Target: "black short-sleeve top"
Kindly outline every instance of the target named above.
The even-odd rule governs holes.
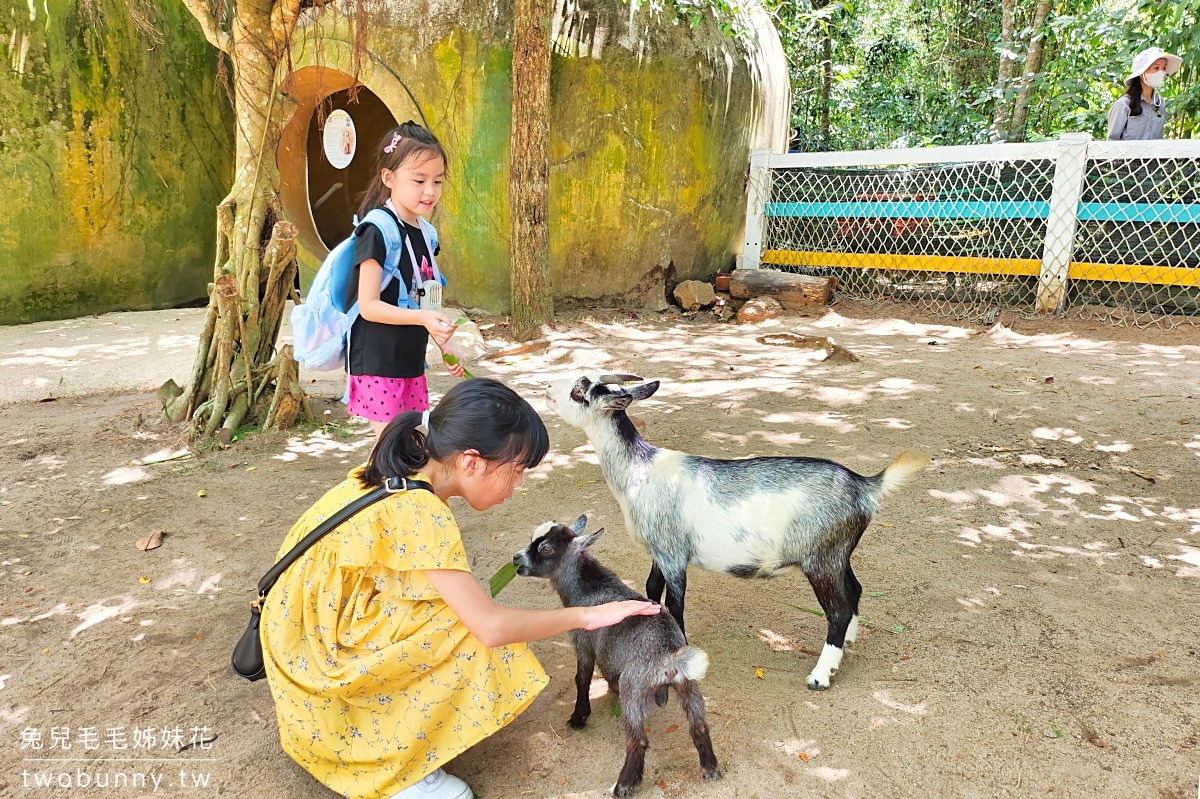
[[[359,316],[351,328],[348,373],[357,376],[372,376],[392,378],[414,378],[424,375],[428,333],[425,327],[418,325],[396,325],[369,321]],[[374,224],[365,222],[356,229],[355,268],[348,285],[347,307],[357,299],[360,263],[370,258],[384,265],[386,254],[386,242],[382,233]],[[392,279],[381,294],[381,301],[398,306],[402,285],[406,295],[412,288],[414,269],[408,246],[402,240],[399,267],[401,280]],[[384,208],[399,223],[403,238],[411,242],[413,256],[423,265],[432,260],[422,230],[398,219],[390,209]]]

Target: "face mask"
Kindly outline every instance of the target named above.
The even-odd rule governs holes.
[[[1162,71],[1150,74],[1144,74],[1141,78],[1144,84],[1153,88],[1157,88],[1161,87],[1166,77],[1166,73]]]

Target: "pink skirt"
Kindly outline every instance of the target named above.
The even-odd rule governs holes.
[[[348,393],[347,410],[350,415],[377,422],[390,422],[396,415],[408,411],[423,411],[429,408],[428,388],[425,376],[410,379],[349,375],[348,380]]]

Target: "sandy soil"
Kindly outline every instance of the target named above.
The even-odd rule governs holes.
[[[1088,324],[1013,320],[991,329],[916,319],[908,309],[842,305],[820,316],[791,316],[756,329],[717,324],[708,319],[598,312],[562,327],[548,350],[475,370],[508,381],[536,403],[546,381],[597,366],[663,380],[659,394],[636,409],[654,443],[714,456],[797,454],[830,457],[872,474],[907,447],[931,453],[933,465],[885,504],[854,556],[868,622],[827,693],[803,687],[825,635],[814,597],[801,576],[749,582],[693,570],[688,583],[689,635],[713,660],[704,688],[724,779],[704,784],[677,706],[654,710],[643,797],[1192,797],[1200,775],[1200,340],[1194,328],[1140,332]],[[333,421],[322,428],[250,437],[221,452],[192,449],[184,459],[144,465],[137,461],[186,448],[183,431],[155,423],[152,394],[132,391],[9,403],[0,414],[0,796],[139,796],[152,789],[29,788],[36,775],[159,775],[158,796],[251,798],[331,796],[282,754],[266,684],[246,684],[228,670],[228,652],[244,626],[253,587],[298,512],[366,455],[368,436],[335,403],[336,381],[320,381],[312,390]],[[624,751],[610,695],[597,699],[586,731],[568,728],[574,656],[564,639],[534,644],[553,681],[526,715],[451,765],[483,797],[598,797],[614,782]],[[510,503],[484,514],[455,506],[477,576],[483,581],[523,543],[536,523],[589,510],[608,531],[596,554],[636,585],[644,582],[649,559],[631,543],[584,435],[549,415],[553,452]],[[858,363],[823,364],[824,353],[755,340],[782,332],[831,337],[861,358]],[[501,598],[510,604],[550,608],[556,601],[546,584],[518,578]],[[121,361],[129,386],[153,385],[160,363],[144,354]],[[24,330],[7,332],[5,365],[28,355]],[[136,540],[165,530],[161,548],[138,552]],[[216,741],[186,749],[196,734]]]

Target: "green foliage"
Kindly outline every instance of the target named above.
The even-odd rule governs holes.
[[[801,151],[979,143],[1006,137],[1046,139],[1068,131],[1086,131],[1103,139],[1108,109],[1122,90],[1133,54],[1154,44],[1184,57],[1184,69],[1170,78],[1163,89],[1171,116],[1167,136],[1192,137],[1200,134],[1200,77],[1190,53],[1200,54],[1200,0],[1057,0],[1039,30],[1033,30],[1037,0],[1013,0],[1014,22],[1010,47],[1015,76],[1001,83],[998,66],[1003,48],[1001,3],[993,0],[859,0],[854,4],[816,0],[766,0],[787,54],[793,90],[792,122]],[[1023,131],[1010,131],[994,123],[998,106],[1010,110],[1022,89],[1029,91],[1029,116]],[[1027,55],[1035,41],[1045,49],[1041,68],[1037,75],[1024,76]],[[829,48],[831,84],[825,93],[825,48]],[[828,136],[822,129],[822,116],[828,113]]]

